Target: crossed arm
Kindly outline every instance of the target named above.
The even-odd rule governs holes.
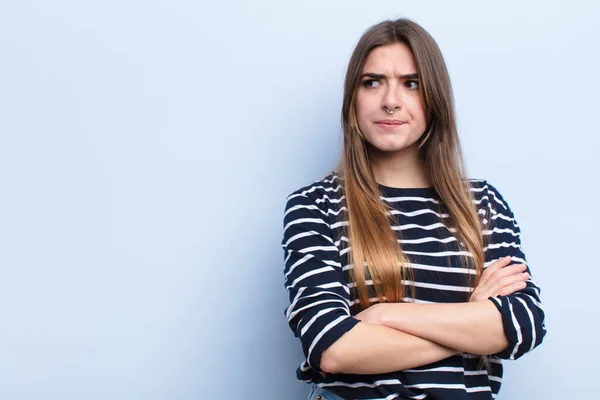
[[[377,324],[366,322],[360,322],[323,352],[319,368],[326,372],[332,373],[373,374],[385,373],[413,368],[438,361],[459,353],[458,351],[423,338]]]
[[[483,355],[498,353],[506,348],[509,343],[504,333],[502,317],[497,308],[488,298],[500,294],[509,294],[525,286],[524,282],[529,276],[524,271],[525,265],[506,266],[511,259],[507,257],[497,261],[487,268],[469,303],[424,304],[404,303],[380,303],[368,308],[356,316],[361,322],[341,337],[322,353],[321,368],[330,373],[352,373],[369,374],[382,373],[413,368],[441,360],[461,352]]]

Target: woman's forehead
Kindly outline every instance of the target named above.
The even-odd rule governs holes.
[[[413,54],[409,47],[403,43],[392,44],[380,46],[372,50],[365,61],[362,72],[366,73],[370,72],[392,76],[406,75],[416,72],[416,66]]]

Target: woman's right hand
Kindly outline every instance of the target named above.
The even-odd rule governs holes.
[[[496,261],[483,270],[480,281],[471,295],[469,302],[481,301],[486,300],[490,297],[500,296],[505,296],[513,293],[526,287],[526,281],[530,278],[529,274],[525,272],[527,268],[525,264],[516,264],[507,266],[511,261],[511,257],[507,256]]]

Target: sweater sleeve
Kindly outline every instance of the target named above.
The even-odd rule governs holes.
[[[288,197],[285,210],[282,246],[285,258],[284,281],[289,297],[290,304],[285,312],[290,326],[296,336],[300,338],[307,362],[314,370],[321,372],[320,365],[322,353],[340,337],[355,326],[359,321],[350,315],[350,291],[345,282],[338,250],[334,243],[328,215],[332,210],[324,210],[303,192],[293,194]]]
[[[510,256],[512,260],[511,264],[527,264],[527,271],[531,277],[527,282],[525,288],[507,296],[498,296],[489,298],[501,313],[504,331],[509,343],[508,347],[502,351],[493,355],[498,358],[514,360],[531,351],[541,343],[546,333],[544,312],[540,298],[540,288],[535,282],[521,245],[521,234],[519,226],[508,204],[497,190],[493,186],[486,182],[482,192],[483,199],[487,198],[488,209],[486,217],[490,223],[484,233],[487,239],[484,249],[485,259],[485,267],[503,257]]]

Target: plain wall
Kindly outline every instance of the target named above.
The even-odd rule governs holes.
[[[541,286],[549,333],[543,346],[515,363],[508,363],[499,400],[588,398],[595,388],[599,320],[596,302],[598,199],[598,124],[600,5],[591,1],[500,2],[309,1],[130,1],[0,1],[0,349],[0,398],[8,400],[41,399],[304,399],[307,388],[294,377],[303,354],[283,315],[288,300],[283,286],[282,215],[287,194],[325,175],[336,163],[342,145],[339,122],[343,76],[352,49],[364,29],[385,18],[408,17],[423,25],[439,41],[452,77],[463,147],[471,177],[488,179],[507,198],[522,228],[524,248],[535,278]]]

